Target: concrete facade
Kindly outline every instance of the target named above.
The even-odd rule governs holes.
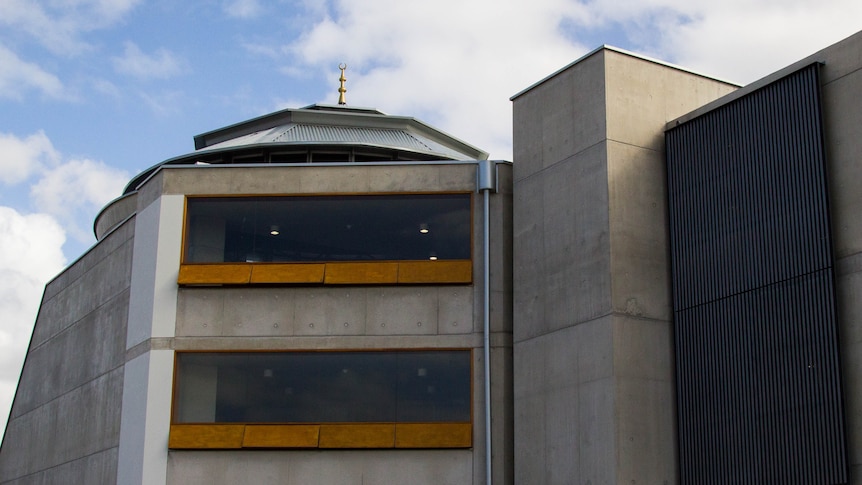
[[[515,474],[517,483],[676,483],[672,306],[669,282],[663,144],[665,123],[737,88],[730,85],[612,49],[600,49],[514,97],[514,316]]]
[[[116,478],[121,415],[120,408],[124,388],[123,373],[135,226],[133,219],[121,226],[47,285],[9,419],[0,456],[0,483],[18,484],[71,483],[112,483]]]
[[[202,165],[165,163],[134,178],[134,189],[104,209],[95,223],[99,243],[47,285],[0,453],[0,484],[79,484],[346,483],[486,484],[483,366],[483,195],[479,189],[481,162],[467,158],[445,161],[308,164]],[[820,61],[830,197],[850,484],[862,485],[862,293],[862,78],[862,32],[745,88],[612,48],[599,48],[514,97],[514,163],[495,163],[496,187],[490,195],[490,336],[492,471],[495,484],[678,484],[675,378],[668,238],[664,134],[669,125],[717,108],[802,66]],[[472,349],[472,447],[457,449],[169,450],[175,355],[182,351],[369,350],[378,349]],[[471,284],[178,286],[186,196],[439,193],[472,193],[472,280]],[[233,149],[230,127],[209,134]],[[249,121],[248,135],[280,114]],[[326,113],[292,113],[324,120]],[[447,140],[423,126],[441,144]],[[448,150],[468,150],[454,141]],[[380,116],[364,109],[362,117]]]

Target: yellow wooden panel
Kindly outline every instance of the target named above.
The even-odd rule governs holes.
[[[212,284],[248,284],[250,280],[251,270],[251,265],[247,264],[195,264],[193,265],[181,265],[179,271],[178,284],[185,285]]]
[[[320,427],[319,448],[393,448],[395,441],[395,424],[322,424]]]
[[[468,423],[430,423],[414,424],[396,424],[396,448],[468,448],[472,446],[472,425]]]
[[[398,268],[398,263],[394,262],[344,262],[342,263],[326,263],[325,276],[325,284],[393,284],[397,283]]]
[[[433,261],[421,261],[399,262],[398,283],[472,283],[472,262],[469,260]]]
[[[247,425],[242,443],[242,447],[251,448],[318,448],[320,425]]]
[[[325,263],[273,263],[271,264],[256,264],[252,266],[251,279],[251,283],[285,283],[308,284],[319,284],[323,283],[324,277]]]
[[[170,427],[169,448],[174,449],[240,449],[242,445],[245,425],[201,424],[175,424]]]

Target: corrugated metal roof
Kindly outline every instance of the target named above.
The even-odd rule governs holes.
[[[425,137],[404,130],[366,127],[337,126],[291,123],[284,125],[238,137],[212,145],[200,151],[205,151],[269,143],[322,144],[359,144],[418,152],[438,154],[450,158],[458,159],[463,158],[463,154]]]

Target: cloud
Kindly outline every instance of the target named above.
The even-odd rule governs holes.
[[[44,132],[40,131],[22,139],[10,134],[0,133],[0,182],[10,185],[22,182],[43,168],[59,160],[59,155]]]
[[[92,231],[89,225],[98,211],[108,202],[121,195],[123,187],[130,177],[127,172],[108,166],[102,162],[85,159],[73,159],[43,171],[39,180],[31,188],[31,196],[38,210],[65,221],[65,229],[78,241],[92,241]]]
[[[257,17],[262,12],[262,8],[258,0],[232,0],[224,3],[223,6],[224,11],[231,17],[240,18],[250,18]]]
[[[6,98],[19,100],[23,98],[25,91],[36,90],[46,96],[54,98],[62,98],[67,97],[63,84],[56,76],[44,70],[37,65],[20,59],[16,54],[4,46],[0,44],[0,98]]]
[[[180,74],[183,70],[182,61],[172,53],[164,49],[160,49],[151,55],[142,52],[138,46],[131,42],[126,42],[123,56],[112,59],[115,70],[119,73],[142,79],[166,79]]]
[[[511,106],[506,100],[514,94],[586,52],[586,46],[573,42],[562,27],[565,22],[583,21],[585,6],[566,0],[535,0],[528,8],[520,8],[515,2],[444,0],[432,2],[404,2],[400,0],[357,2],[344,0],[334,3],[333,13],[314,9],[308,14],[319,16],[298,41],[286,47],[292,69],[312,69],[329,74],[332,80],[331,93],[325,102],[334,103],[337,98],[337,67],[340,62],[348,63],[347,104],[376,107],[392,114],[409,114],[441,127],[491,152],[492,158],[511,158]],[[476,20],[489,18],[491,11],[494,15],[493,23]]]
[[[333,103],[337,97],[337,63],[348,63],[347,103],[375,107],[391,113],[417,116],[490,152],[492,158],[511,158],[511,105],[507,99],[601,44],[609,43],[729,81],[750,82],[815,51],[810,46],[826,46],[857,31],[862,5],[858,0],[826,0],[814,3],[803,0],[593,0],[535,0],[528,5],[492,0],[447,0],[406,2],[399,0],[333,0],[329,2],[306,2],[302,13],[293,12],[289,22],[301,15],[308,26],[298,39],[280,48],[286,60],[278,71],[300,80],[312,75],[332,80],[331,88],[323,102]],[[265,50],[270,56],[280,51]]]
[[[0,323],[0,378],[0,430],[4,427],[20,373],[45,283],[64,267],[66,260],[62,253],[61,248],[65,240],[65,233],[55,218],[45,214],[24,215],[11,208],[0,206]]]
[[[11,30],[22,32],[31,37],[53,53],[64,55],[75,55],[87,50],[91,47],[79,37],[83,33],[112,26],[122,19],[141,0],[77,0],[55,1],[13,0],[2,0],[0,4],[0,24],[6,24]]]

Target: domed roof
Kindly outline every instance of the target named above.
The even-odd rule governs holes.
[[[353,153],[362,153],[361,161],[427,160],[483,160],[488,158],[488,153],[432,127],[414,118],[388,115],[375,109],[319,104],[297,109],[286,109],[195,136],[195,151],[160,163],[135,176],[126,187],[125,193],[133,192],[141,182],[162,165],[206,163],[211,164],[260,163],[300,163],[316,161],[313,152],[335,151],[352,154],[340,161],[349,162],[360,161]],[[300,153],[302,157],[289,160],[269,155],[283,152]]]

